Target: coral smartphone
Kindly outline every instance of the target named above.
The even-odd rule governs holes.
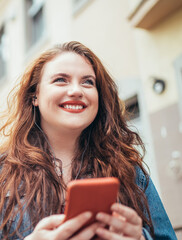
[[[71,181],[68,185],[66,199],[65,214],[66,216],[64,221],[66,221],[76,216],[81,213],[86,211],[90,211],[93,213],[93,217],[85,224],[88,225],[94,222],[96,214],[99,212],[111,213],[110,207],[117,199],[117,195],[119,187],[119,182],[117,178],[111,177],[106,177],[104,178],[97,178],[87,179],[75,180]]]

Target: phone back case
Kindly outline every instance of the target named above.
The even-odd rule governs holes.
[[[69,183],[68,185],[66,201],[65,214],[66,216],[65,221],[70,219],[85,211],[90,211],[94,214],[92,218],[87,224],[93,223],[95,219],[95,215],[99,212],[111,213],[110,207],[117,199],[117,195],[119,186],[119,182],[117,178],[111,177],[107,177],[105,178],[84,179],[82,180],[75,180]]]

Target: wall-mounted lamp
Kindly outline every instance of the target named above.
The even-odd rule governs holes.
[[[166,88],[166,82],[164,80],[157,78],[153,77],[152,80],[153,78],[153,89],[156,94],[162,94]]]
[[[171,159],[168,165],[168,174],[175,179],[178,180],[182,178],[182,165],[181,152],[179,151],[173,151],[171,154]]]

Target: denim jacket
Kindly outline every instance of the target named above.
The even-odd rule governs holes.
[[[149,183],[145,192],[148,201],[149,207],[150,212],[154,228],[155,240],[177,240],[176,236],[173,229],[169,219],[164,208],[159,196],[151,179],[149,177]],[[22,237],[18,236],[10,237],[7,239],[12,240],[21,240],[28,235],[34,230],[32,229],[26,230],[31,224],[29,216],[27,213],[25,213],[23,219],[20,229],[21,234],[22,232]],[[137,173],[136,182],[139,187],[144,190],[146,185],[146,179],[141,169],[138,168],[136,171]],[[146,240],[151,240],[153,239],[150,234],[148,229],[144,228],[143,229],[143,236],[144,234]],[[13,232],[16,227],[19,217],[19,215],[17,215],[13,222],[11,232]],[[0,230],[0,239],[4,239],[2,235],[2,232]],[[0,222],[2,222],[2,218],[1,217]]]
[[[156,189],[150,177],[149,179],[149,183],[145,192],[145,194],[147,198],[150,212],[154,228],[154,239],[157,240],[177,240],[177,238],[171,224],[163,205]],[[146,185],[146,179],[141,169],[137,169],[137,175],[136,182],[138,186],[144,190]],[[153,239],[150,235],[148,230],[145,228],[143,228],[143,233],[146,239],[147,240],[151,240]]]

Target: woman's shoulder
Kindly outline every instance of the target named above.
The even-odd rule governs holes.
[[[149,174],[145,171],[144,173],[144,171],[141,167],[137,166],[135,167],[136,173],[136,184],[141,188],[144,190],[147,186],[150,179],[150,178]]]
[[[172,239],[177,240],[173,229],[167,214],[164,208],[163,204],[152,180],[147,172],[144,172],[140,167],[136,167],[136,184],[144,191],[148,204],[152,221],[153,223],[154,229],[155,239]],[[151,239],[149,238],[145,237],[147,238],[145,239]]]

